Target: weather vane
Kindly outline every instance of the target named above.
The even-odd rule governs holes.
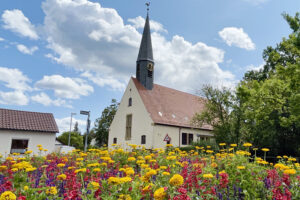
[[[149,12],[149,10],[150,2],[148,2],[144,4],[147,6],[147,12]]]

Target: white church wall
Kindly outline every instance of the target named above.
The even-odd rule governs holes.
[[[167,134],[171,139],[170,145],[171,144],[175,147],[180,147],[189,146],[187,145],[182,145],[182,133],[193,134],[193,141],[196,142],[198,138],[198,136],[202,137],[207,138],[210,140],[213,138],[213,134],[210,132],[212,131],[195,129],[185,128],[181,128],[173,126],[159,125],[155,125],[154,128],[154,132],[153,136],[154,142],[154,148],[164,148],[167,144],[164,140]]]
[[[0,153],[5,156],[9,154],[11,149],[11,144],[13,139],[17,139],[28,140],[28,150],[32,150],[34,154],[38,154],[39,152],[37,145],[41,144],[43,148],[48,150],[47,153],[53,152],[55,148],[56,133],[35,132],[25,131],[4,130],[0,130]]]
[[[147,148],[152,148],[153,141],[152,140],[153,126],[153,122],[150,116],[145,107],[136,87],[132,79],[130,79],[119,106],[118,110],[110,127],[109,135],[109,139],[108,144],[111,148],[113,143],[113,138],[117,138],[117,144],[123,146],[121,147],[126,148],[129,146],[125,144],[134,144],[141,145],[141,136],[146,134],[146,143],[144,146]],[[132,113],[132,125],[131,140],[125,140],[126,126],[126,116]],[[128,101],[131,96],[132,100],[132,106],[128,106]]]

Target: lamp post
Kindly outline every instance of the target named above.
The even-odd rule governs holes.
[[[72,123],[72,119],[73,115],[76,115],[76,113],[71,113],[70,127],[69,135],[68,140],[68,146],[70,146],[71,133]]]
[[[86,152],[87,148],[87,143],[89,131],[90,125],[90,111],[80,111],[80,114],[85,115],[87,115],[88,116],[87,121],[87,131],[85,141],[84,152]]]

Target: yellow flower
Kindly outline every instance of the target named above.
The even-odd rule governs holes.
[[[211,167],[216,168],[218,166],[217,163],[213,162],[211,165]]]
[[[157,189],[154,193],[154,199],[157,200],[163,200],[165,198],[166,194],[165,189],[164,188],[161,188]]]
[[[174,145],[170,144],[166,144],[166,147],[172,147]]]
[[[286,174],[296,174],[296,170],[294,169],[287,169],[286,171],[285,169],[283,173]]]
[[[242,170],[245,169],[245,166],[237,166],[237,170],[238,169]]]
[[[18,168],[12,168],[12,170],[11,168],[12,172],[17,172],[18,170]]]
[[[16,195],[10,191],[6,191],[2,193],[0,197],[0,200],[16,200]]]
[[[75,170],[75,172],[76,174],[82,172],[86,172],[86,168],[81,168],[83,169],[79,169]]]
[[[230,144],[231,147],[237,147],[237,144]]]
[[[168,172],[163,172],[162,174],[166,176],[169,176],[171,174]]]
[[[219,143],[220,146],[226,146],[226,143]]]
[[[98,182],[90,182],[89,184],[92,186],[94,190],[100,189],[99,188],[100,186]]]
[[[215,177],[213,175],[209,173],[210,174],[203,174],[203,178],[208,178],[209,179]]]
[[[99,168],[95,168],[94,167],[93,172],[100,172],[102,170]]]
[[[43,146],[40,144],[38,144],[37,147],[40,148]]]
[[[23,190],[24,188],[24,192],[25,191],[29,189],[29,187],[28,186],[24,186]]]
[[[53,187],[49,187],[51,188],[47,189],[46,194],[50,194],[55,195],[57,194],[57,190],[55,186]]]
[[[179,186],[183,184],[184,180],[182,176],[178,174],[177,174],[173,175],[173,176],[169,181],[170,184],[174,186]]]
[[[254,151],[257,151],[259,149],[257,148],[253,148]]]
[[[267,148],[262,148],[261,150],[265,152],[271,151]]]
[[[64,163],[60,163],[56,165],[58,166],[56,167],[62,168],[66,165]]]
[[[131,195],[125,194],[127,195],[121,194],[118,199],[119,200],[131,200],[133,199],[129,196]]]
[[[244,143],[243,146],[246,147],[251,147],[253,145],[250,143]]]
[[[126,167],[125,172],[127,176],[134,175],[135,172],[134,171],[132,168],[127,168]]]
[[[57,176],[57,179],[60,180],[64,180],[68,177],[64,174],[61,174]]]
[[[26,172],[31,172],[36,170],[36,168],[32,167],[30,168],[26,168]]]
[[[282,157],[281,156],[277,156],[277,159],[281,159]]]
[[[137,160],[133,157],[130,157],[127,159],[129,162]]]
[[[26,151],[25,154],[30,154],[34,151]]]

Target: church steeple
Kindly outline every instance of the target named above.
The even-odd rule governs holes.
[[[152,46],[151,38],[150,25],[149,18],[149,14],[147,11],[147,15],[144,28],[138,56],[137,60],[136,71],[136,77],[139,82],[147,89],[150,90],[153,88],[154,70],[154,64]],[[148,2],[147,6],[151,5]],[[149,7],[147,9],[149,12]]]

